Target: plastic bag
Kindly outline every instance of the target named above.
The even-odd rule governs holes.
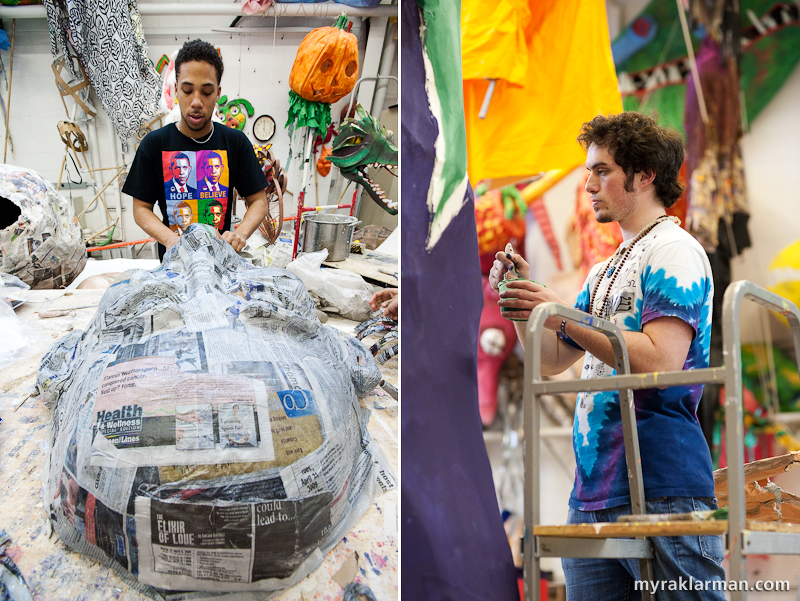
[[[15,362],[28,356],[39,349],[46,337],[40,330],[26,324],[19,319],[10,305],[5,302],[0,302],[0,332],[2,332],[3,342],[0,346],[0,368],[4,368]]]
[[[27,300],[29,294],[30,286],[14,275],[0,272],[0,299],[13,308],[15,308]]]
[[[300,277],[312,297],[320,299],[320,308],[335,307],[343,317],[359,322],[368,319],[371,315],[369,300],[373,293],[373,287],[366,282],[360,275],[348,270],[329,268],[321,268],[321,264],[328,257],[328,250],[324,249],[316,252],[303,254],[299,256],[287,266],[288,270]]]
[[[257,229],[251,236],[248,241],[247,247],[239,253],[241,257],[249,261],[259,267],[272,267],[285,269],[291,260],[293,249],[293,239],[294,237],[292,232],[282,232],[279,237],[274,243],[270,243]]]

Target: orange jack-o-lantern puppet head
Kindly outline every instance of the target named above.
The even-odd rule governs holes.
[[[332,104],[342,98],[354,88],[358,75],[358,48],[356,35],[344,30],[348,22],[346,15],[340,15],[333,27],[323,27],[315,29],[304,38],[298,49],[297,55],[291,71],[289,84],[292,91],[308,101]]]

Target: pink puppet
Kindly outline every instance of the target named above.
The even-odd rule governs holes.
[[[479,409],[482,423],[486,426],[490,425],[494,419],[497,411],[497,393],[499,372],[503,364],[513,350],[517,340],[514,323],[501,316],[500,308],[497,304],[499,297],[497,292],[493,290],[486,276],[482,276],[484,304],[480,318],[478,356],[478,389]]]

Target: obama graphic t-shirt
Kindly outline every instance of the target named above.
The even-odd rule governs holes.
[[[230,229],[234,188],[245,198],[267,187],[267,181],[261,170],[251,144],[244,133],[216,123],[211,137],[203,145],[182,134],[173,123],[147,135],[140,145],[122,191],[142,201],[159,205],[165,225],[180,235],[192,222],[208,224],[222,232]],[[159,243],[159,258],[163,258],[165,248]]]

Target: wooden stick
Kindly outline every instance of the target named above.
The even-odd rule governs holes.
[[[65,153],[62,163],[61,169],[59,177],[57,190],[59,190],[60,191],[63,174],[63,173],[67,158],[68,149],[67,148],[67,153]]]
[[[94,197],[90,202],[84,209],[78,217],[79,220],[87,210],[95,201],[99,198],[104,207],[109,218],[110,221],[112,218],[101,194],[112,184],[122,171],[124,168],[124,166],[118,168],[118,173],[108,181],[98,193]]]
[[[13,77],[13,63],[14,53],[15,37],[16,19],[12,19],[12,32],[10,68],[9,79],[9,85],[7,105],[5,141],[4,158],[4,163],[7,163],[7,153],[9,137],[10,100],[11,88]]]
[[[679,15],[683,32],[685,43],[690,61],[691,72],[694,80],[701,117],[704,125],[708,125],[709,120],[698,70],[689,31],[685,13],[682,5],[681,0],[676,0]]]

